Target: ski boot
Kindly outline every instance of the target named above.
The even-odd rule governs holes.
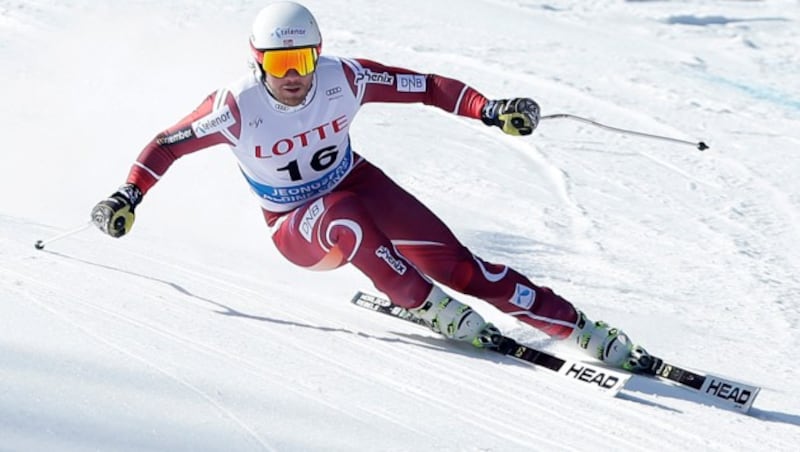
[[[498,328],[488,321],[479,333],[472,341],[472,345],[478,348],[496,349],[500,347],[504,340],[504,337]]]
[[[633,344],[627,335],[622,331],[616,328],[612,328],[603,321],[592,322],[579,310],[579,319],[575,329],[569,338],[583,352],[611,366],[619,368],[635,373],[653,373],[655,359],[643,347]]]
[[[481,315],[476,312],[469,306],[449,296],[439,286],[434,286],[431,292],[420,307],[414,308],[408,310],[412,315],[423,320],[430,329],[450,339],[472,343],[474,346],[482,348],[491,344],[493,335],[499,335],[500,331],[490,323],[486,322]]]

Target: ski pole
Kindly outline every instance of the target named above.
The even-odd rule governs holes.
[[[710,147],[702,141],[696,143],[690,141],[669,137],[657,135],[626,129],[609,126],[586,118],[570,114],[562,113],[543,116],[539,119],[570,119],[582,122],[605,129],[621,133],[677,143],[691,145],[702,151]]]
[[[79,227],[52,237],[48,239],[44,240],[39,240],[35,242],[34,247],[38,250],[42,250],[46,244],[78,233],[88,228],[93,224],[91,220]]]

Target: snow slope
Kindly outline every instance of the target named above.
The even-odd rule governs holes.
[[[193,109],[207,93],[243,73],[250,22],[263,3],[244,0],[227,2],[138,0],[126,2],[1,0],[0,9],[4,151],[0,155],[0,450],[520,451],[525,450],[793,450],[800,441],[800,384],[797,379],[800,343],[800,161],[796,153],[800,143],[800,2],[787,0],[741,1],[494,1],[427,2],[307,1],[321,23],[327,53],[362,57],[462,79],[491,97],[533,96],[547,114],[568,112],[616,126],[710,144],[710,151],[623,135],[567,120],[544,121],[533,137],[519,138],[419,105],[369,105],[352,128],[355,147],[434,209],[478,255],[510,265],[553,288],[593,316],[622,327],[651,350],[686,365],[744,379],[764,387],[748,417],[701,404],[687,391],[636,377],[616,400],[581,391],[543,371],[441,339],[424,329],[358,309],[347,302],[356,290],[372,288],[353,268],[314,274],[286,263],[273,248],[257,207],[225,147],[214,148],[179,161],[137,210],[137,224],[130,235],[117,241],[90,229],[36,251],[31,244],[84,224],[94,203],[116,189],[146,140]],[[562,353],[570,351],[475,299],[472,305],[521,341]]]

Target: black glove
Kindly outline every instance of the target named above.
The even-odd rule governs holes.
[[[127,233],[131,228],[135,218],[134,209],[140,202],[142,198],[142,192],[135,184],[125,184],[109,197],[95,205],[91,212],[91,218],[93,223],[103,232],[113,237],[120,237]]]
[[[487,101],[481,112],[481,119],[486,125],[499,127],[506,133],[512,135],[530,135],[537,126],[539,121],[540,109],[537,103],[529,98],[512,98],[514,99],[493,100]]]

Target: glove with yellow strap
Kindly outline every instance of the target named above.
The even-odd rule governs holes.
[[[92,221],[100,230],[109,235],[116,238],[123,236],[131,229],[135,218],[134,211],[135,207],[140,203],[143,195],[140,189],[135,184],[125,184],[108,198],[96,204],[91,213],[91,217]]]
[[[481,112],[481,119],[486,125],[499,127],[506,133],[512,135],[530,135],[537,126],[539,121],[540,111],[539,105],[530,98],[512,98],[514,99],[493,100],[487,101]]]

